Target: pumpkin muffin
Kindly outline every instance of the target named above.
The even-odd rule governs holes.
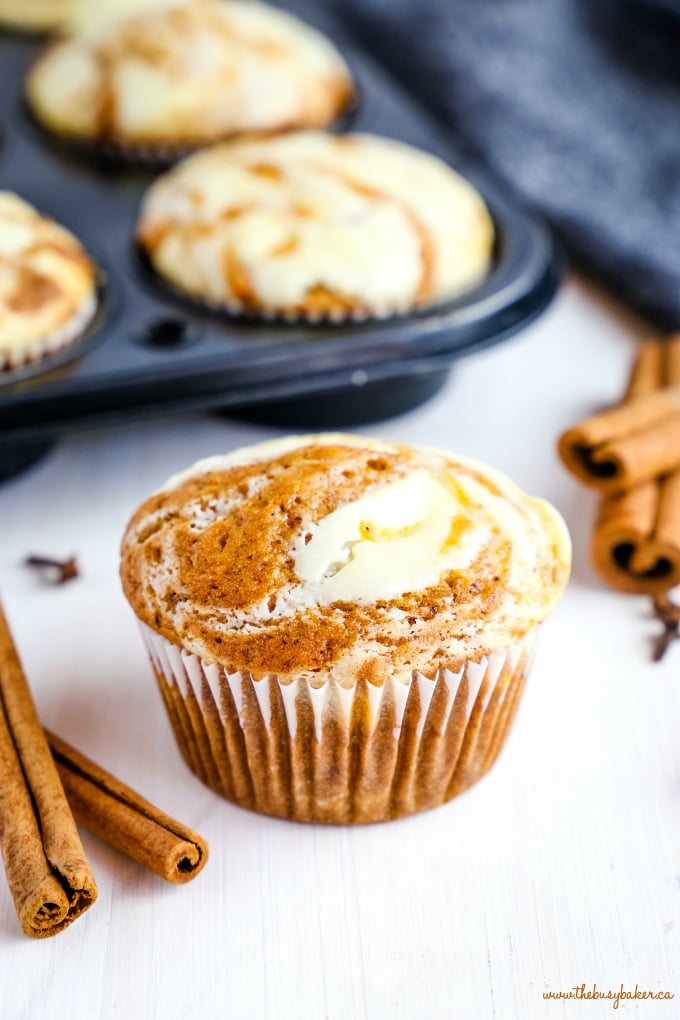
[[[569,576],[570,545],[564,522],[548,504],[526,496],[498,472],[443,451],[340,434],[325,434],[278,440],[205,460],[172,479],[136,511],[123,538],[121,574],[125,593],[141,623],[154,671],[183,757],[204,782],[231,801],[265,813],[300,820],[346,823],[386,820],[439,805],[477,781],[494,762],[509,730],[526,675],[535,628],[553,609]]]
[[[380,318],[440,303],[455,297],[482,281],[490,266],[494,234],[492,221],[481,197],[472,186],[441,160],[405,144],[369,134],[338,135],[322,132],[301,132],[275,138],[227,143],[192,156],[156,181],[145,198],[137,228],[138,239],[156,271],[176,288],[195,299],[232,312],[308,320]]]
[[[0,192],[0,372],[42,360],[79,338],[92,320],[97,308],[97,271],[75,236],[11,192]]]
[[[61,24],[71,12],[73,8],[74,0],[0,0],[0,26],[5,26],[22,31],[35,32],[41,32],[49,30]]]
[[[335,48],[322,34],[285,12],[253,0],[175,0],[119,19],[85,20],[84,29],[50,46],[32,67],[27,80],[27,99],[37,119],[53,133],[77,140],[111,144],[126,152],[174,154],[244,133],[265,133],[331,124],[346,107],[354,94],[349,70]]]

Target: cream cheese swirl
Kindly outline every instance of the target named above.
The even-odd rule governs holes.
[[[348,683],[359,677],[369,661],[374,680],[387,667],[406,677],[414,669],[426,671],[500,648],[524,635],[552,610],[567,580],[570,552],[568,534],[558,513],[542,501],[527,497],[502,474],[445,452],[339,434],[326,434],[273,441],[201,462],[175,477],[133,517],[123,543],[123,582],[137,615],[165,636],[207,659],[259,672],[331,674]]]

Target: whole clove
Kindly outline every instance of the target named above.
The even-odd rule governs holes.
[[[45,581],[53,585],[61,585],[79,576],[79,569],[76,557],[71,557],[65,560],[58,560],[53,558],[37,555],[29,555],[24,562],[25,566],[40,571]]]
[[[658,662],[662,660],[671,644],[680,639],[680,606],[672,602],[668,595],[664,594],[652,599],[653,615],[664,625],[661,633],[654,637],[653,661]]]

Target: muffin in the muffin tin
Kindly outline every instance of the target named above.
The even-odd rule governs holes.
[[[0,192],[0,372],[43,361],[47,364],[48,356],[66,347],[81,336],[94,317],[97,307],[97,269],[78,240],[67,230],[11,192]]]
[[[118,147],[122,153],[172,155],[244,133],[265,133],[331,124],[349,104],[354,92],[349,70],[334,45],[319,32],[288,13],[254,0],[173,0],[119,19],[84,19],[84,29],[52,44],[37,60],[27,76],[27,99],[38,121],[62,137]]]
[[[0,0],[0,27],[4,25],[16,30],[34,33],[56,30],[61,34],[71,34],[95,28],[144,10],[170,5],[177,0],[92,0]]]
[[[327,132],[300,132],[274,138],[230,142],[191,156],[155,182],[144,201],[136,233],[155,270],[176,288],[195,299],[233,312],[311,320],[326,318],[336,320],[380,318],[438,304],[471,289],[483,279],[491,265],[494,237],[492,218],[476,189],[440,159],[397,141],[366,134],[335,135]]]
[[[189,766],[213,789],[242,806],[292,819],[347,823],[385,820],[439,805],[478,780],[494,762],[507,736],[527,673],[535,628],[553,609],[568,578],[570,543],[561,516],[543,501],[527,497],[504,475],[444,451],[339,434],[285,438],[202,461],[168,483],[136,511],[123,539],[121,571],[125,592],[138,618],[179,746]]]
[[[0,26],[7,26],[13,29],[30,32],[40,32],[49,30],[63,23],[73,10],[74,0],[0,0]]]
[[[105,26],[137,14],[175,5],[179,0],[98,0],[94,3],[90,0],[70,0],[70,9],[68,15],[60,24],[59,28],[61,33],[69,35],[97,31]],[[188,3],[196,0],[182,0]]]

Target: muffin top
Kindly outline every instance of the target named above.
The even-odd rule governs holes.
[[[27,96],[36,115],[50,130],[74,138],[111,141],[135,147],[190,148],[243,132],[261,132],[330,124],[353,96],[351,78],[344,62],[327,38],[291,15],[254,0],[177,0],[173,3],[157,3],[125,18],[84,21],[85,29],[51,45],[35,63],[27,80]]]
[[[53,28],[61,23],[70,14],[75,0],[0,0],[0,24],[8,25],[12,27],[29,31],[41,31]]]
[[[56,28],[64,32],[79,31],[86,27],[102,24],[105,20],[110,21],[143,8],[168,4],[171,0],[98,0],[94,3],[90,0],[0,0],[0,24],[35,32]]]
[[[570,543],[562,518],[545,502],[527,497],[508,479],[491,469],[439,450],[334,433],[273,441],[201,461],[146,501],[132,518],[123,540],[121,576],[128,600],[141,620],[168,640],[232,671],[247,670],[257,677],[274,672],[284,679],[300,675],[321,683],[331,676],[348,685],[363,677],[377,684],[389,673],[407,681],[415,669],[429,675],[441,667],[455,669],[463,660],[499,650],[528,632],[552,610],[568,578]]]
[[[178,0],[96,0],[96,4],[90,0],[69,0],[70,8],[67,17],[59,24],[60,31],[64,34],[80,34],[86,32],[92,33],[107,25],[117,21],[121,21],[133,15],[152,10],[177,5]],[[195,0],[182,0],[187,4]]]
[[[194,155],[155,182],[144,201],[137,235],[157,271],[190,295],[233,310],[291,317],[361,318],[387,315],[451,298],[479,282],[489,268],[494,229],[484,203],[474,188],[438,158],[398,142],[369,134],[339,135],[322,132],[301,132],[277,138],[227,143]]]
[[[94,267],[76,238],[68,231],[11,192],[0,192],[0,367],[20,363],[33,346],[44,341],[65,341],[78,335],[93,315],[96,304],[96,276]]]

